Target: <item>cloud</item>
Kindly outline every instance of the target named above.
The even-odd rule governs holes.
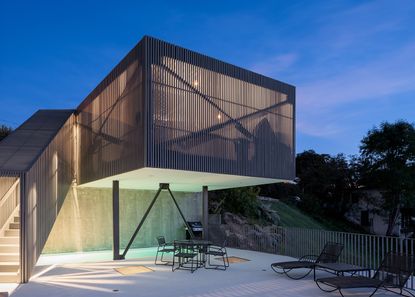
[[[381,97],[415,90],[415,63],[413,60],[415,49],[415,44],[410,44],[376,60],[354,66],[345,71],[327,78],[313,80],[297,86],[297,95],[299,108],[306,109],[313,107],[326,108],[360,100],[377,100]]]
[[[323,138],[327,138],[344,132],[345,129],[334,122],[325,122],[323,123],[313,122],[306,120],[299,120],[297,119],[296,127],[298,131],[299,131],[304,134],[311,136]]]
[[[384,100],[394,100],[398,106],[400,94],[415,91],[415,63],[413,59],[415,51],[415,42],[403,46],[383,55],[358,64],[352,65],[345,71],[339,71],[333,75],[324,77],[323,71],[313,80],[309,80],[297,85],[297,130],[306,135],[338,141],[353,134],[359,135],[365,132],[356,133],[356,122],[367,117],[350,107],[359,104],[372,105],[375,109]]]
[[[298,55],[295,53],[284,53],[286,54],[281,54],[273,56],[255,64],[249,67],[252,71],[265,75],[274,75],[287,69],[293,66],[298,59]]]

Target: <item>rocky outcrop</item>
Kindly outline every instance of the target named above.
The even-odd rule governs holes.
[[[218,244],[222,244],[226,238],[226,245],[230,247],[253,250],[276,253],[278,253],[283,247],[281,246],[283,233],[281,229],[274,225],[261,226],[257,224],[250,224],[246,218],[238,215],[227,212],[225,212],[222,217],[222,224],[218,225],[210,225],[209,237],[214,242]]]

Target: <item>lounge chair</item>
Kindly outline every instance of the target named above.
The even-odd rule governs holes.
[[[307,255],[303,256],[296,261],[280,262],[275,263],[271,264],[271,268],[277,273],[282,274],[286,274],[289,278],[298,280],[303,278],[310,274],[314,267],[315,263],[328,263],[337,262],[338,259],[343,249],[343,244],[332,242],[327,242],[319,255]],[[296,269],[307,269],[306,273],[299,276],[289,275],[290,272]]]
[[[388,253],[375,273],[373,277],[355,276],[344,276],[321,278],[316,280],[316,283],[321,290],[328,292],[332,292],[338,290],[341,296],[344,296],[341,290],[343,289],[362,288],[372,288],[374,289],[369,296],[373,295],[380,289],[381,289],[405,296],[403,293],[404,291],[414,297],[415,295],[406,289],[405,285],[411,275],[413,274],[415,266],[415,260],[414,255],[405,255],[390,253]]]
[[[165,261],[163,258],[164,254],[167,253],[174,253],[174,251],[175,251],[173,246],[172,243],[167,243],[164,236],[158,236],[157,238],[158,246],[155,261],[155,265],[173,265],[173,261]],[[159,253],[161,253],[161,257],[158,263],[158,260]]]

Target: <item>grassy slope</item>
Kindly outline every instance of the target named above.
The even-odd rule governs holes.
[[[313,229],[322,229],[327,230],[348,232],[359,233],[366,233],[363,229],[348,222],[337,218],[327,218],[320,220],[313,218],[296,207],[296,206],[287,204],[283,202],[276,200],[271,207],[279,213],[280,219],[280,225],[284,227],[295,227]]]
[[[320,229],[327,229],[323,225],[312,218],[308,216],[295,207],[291,206],[279,201],[276,201],[272,203],[271,208],[277,211],[280,218],[280,225],[284,227],[297,227],[301,228]]]

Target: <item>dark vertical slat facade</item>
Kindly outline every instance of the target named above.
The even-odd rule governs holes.
[[[142,41],[125,57],[84,101],[78,108],[79,158],[79,184],[145,167],[163,168],[290,180],[295,177],[294,158],[295,154],[294,123],[295,88],[287,84],[150,37],[144,37]]]
[[[149,89],[147,109],[147,114],[152,116],[147,119],[147,167],[164,168],[248,176],[272,178],[291,180],[295,177],[294,158],[295,154],[294,123],[295,87],[252,72],[152,38],[145,38],[146,47],[147,77],[146,85]]]
[[[72,144],[74,140],[74,114],[66,122],[35,162],[21,179],[22,190],[21,209],[22,226],[21,235],[21,252],[22,250],[21,273],[22,281],[27,282],[39,257],[61,207],[73,181],[74,169],[73,159],[74,153]]]
[[[138,44],[111,72],[81,104],[77,110],[77,119],[79,138],[78,148],[79,152],[79,160],[78,164],[79,172],[78,183],[83,183],[144,167],[144,113],[143,64],[142,60],[143,52],[142,45]]]

